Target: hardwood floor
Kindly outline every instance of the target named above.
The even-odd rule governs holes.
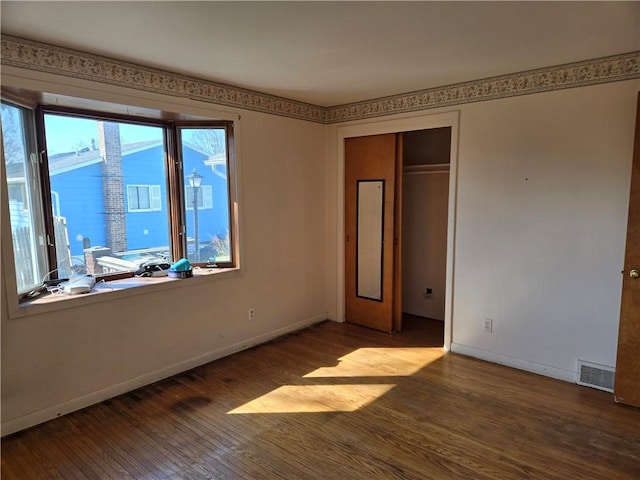
[[[615,404],[610,394],[441,351],[441,324],[409,318],[402,333],[392,336],[352,325],[325,322],[304,331],[209,364],[2,439],[2,479],[14,479],[448,479],[640,479],[640,410]]]

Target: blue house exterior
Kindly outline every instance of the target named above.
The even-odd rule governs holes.
[[[149,185],[159,187],[160,193],[159,210],[155,209],[151,211],[133,211],[127,207],[126,220],[127,244],[127,250],[145,249],[160,245],[169,245],[169,238],[167,214],[166,170],[164,164],[164,154],[161,144],[157,146],[123,156],[123,166],[125,206],[130,202],[128,189],[133,185]],[[204,160],[202,155],[198,154],[200,163]],[[194,155],[190,155],[192,162]]]
[[[98,213],[105,211],[102,193],[102,180],[100,164],[92,164],[58,175],[50,175],[51,188],[53,192],[52,201],[54,217],[66,217],[67,225],[71,225],[75,228],[68,231],[71,256],[83,256],[83,238],[90,239],[93,245],[106,245],[106,239],[105,216]]]
[[[123,194],[125,251],[116,252],[125,258],[134,256],[141,251],[161,251],[163,247],[169,252],[169,218],[165,158],[162,142],[140,142],[136,144],[123,145],[121,152],[121,190]],[[66,221],[71,256],[82,256],[86,247],[108,246],[107,223],[108,212],[105,206],[106,184],[102,158],[99,151],[86,149],[80,153],[57,155],[50,158],[49,167],[54,217],[64,217]],[[185,196],[187,235],[189,242],[188,250],[192,253],[196,242],[200,246],[200,260],[207,260],[216,253],[212,243],[213,238],[224,238],[228,236],[229,220],[228,185],[224,158],[212,159],[204,153],[187,145],[183,145],[183,169],[185,177]],[[198,198],[198,242],[193,241],[194,227],[193,195],[186,178],[194,169],[203,177]]]

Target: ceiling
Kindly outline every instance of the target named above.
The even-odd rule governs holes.
[[[19,2],[2,0],[1,5],[1,33],[45,42],[323,106],[332,106],[538,68],[640,50],[640,2],[233,2]]]

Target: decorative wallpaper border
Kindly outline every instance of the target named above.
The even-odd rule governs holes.
[[[179,74],[61,47],[6,35],[1,36],[1,64],[88,80],[168,95],[188,98],[201,101],[311,121],[321,123],[325,122],[326,112],[325,108],[297,101]]]
[[[1,64],[78,78],[168,95],[178,96],[211,103],[326,124],[350,121],[496,99],[640,78],[640,51],[545,68],[390,96],[327,108],[228,85],[169,72],[79,51],[6,35],[1,36]]]
[[[401,94],[328,108],[326,123],[335,123],[388,115],[510,97],[585,86],[640,78],[640,52],[630,53],[516,73],[479,80]]]

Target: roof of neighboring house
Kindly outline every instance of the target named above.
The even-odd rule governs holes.
[[[91,149],[87,147],[77,152],[64,152],[48,156],[49,170],[51,175],[63,173],[86,166],[102,162],[103,160],[99,149]],[[123,156],[143,151],[163,144],[162,140],[152,140],[126,144],[121,146],[121,152]],[[15,179],[24,177],[24,166],[23,162],[14,162],[6,164],[7,179]],[[226,178],[225,173],[215,169],[226,162],[226,156],[217,155],[205,161],[206,165],[210,166],[213,172],[218,175]],[[207,154],[199,148],[185,142],[185,146],[205,155]]]
[[[49,163],[49,167],[51,174],[61,173],[81,167],[101,162],[103,160],[99,149],[90,150],[89,146],[77,152],[69,152],[52,155],[48,157]],[[122,155],[127,155],[163,144],[160,140],[150,141],[138,142],[122,145],[121,150]]]

